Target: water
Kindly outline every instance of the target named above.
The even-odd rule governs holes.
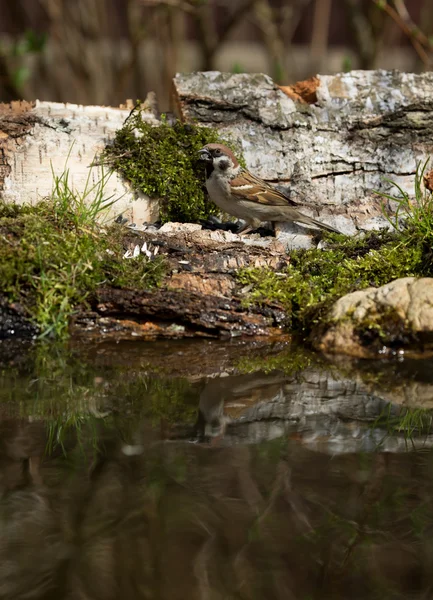
[[[10,599],[251,599],[430,598],[433,594],[433,466],[431,420],[433,404],[433,372],[431,359],[410,360],[398,357],[384,361],[332,361],[284,343],[169,342],[26,347],[14,344],[0,345],[0,598]]]

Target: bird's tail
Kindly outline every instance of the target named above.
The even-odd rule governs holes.
[[[299,212],[299,218],[296,218],[295,221],[307,225],[312,225],[319,228],[330,232],[339,234],[343,235],[342,232],[328,224],[319,221],[313,218],[306,215],[301,215]]]

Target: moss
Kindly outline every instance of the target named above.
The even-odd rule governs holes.
[[[351,292],[373,286],[377,287],[383,285],[396,278],[425,274],[426,267],[422,245],[407,245],[396,235],[374,232],[361,239],[345,238],[335,235],[329,236],[329,249],[325,251],[316,249],[294,251],[291,255],[290,266],[282,273],[276,273],[268,269],[245,269],[238,273],[239,281],[244,285],[252,284],[253,288],[249,294],[247,302],[277,302],[283,306],[291,316],[291,324],[294,329],[306,333],[324,317],[331,304],[340,297]]]
[[[161,201],[160,215],[162,221],[193,222],[218,213],[217,207],[211,202],[206,200],[204,185],[204,167],[198,158],[198,151],[207,143],[222,141],[233,147],[228,140],[220,140],[217,132],[213,129],[182,123],[177,121],[173,125],[163,121],[160,126],[153,126],[144,119],[141,112],[137,110],[132,113],[121,129],[117,131],[113,144],[106,148],[104,154],[105,160],[132,183],[133,188]],[[240,155],[238,147],[235,152]]]
[[[115,225],[102,234],[96,225],[89,222],[78,228],[71,214],[58,212],[53,201],[41,203],[34,207],[24,207],[0,205],[0,279],[2,283],[2,291],[10,301],[17,301],[24,306],[32,320],[38,324],[43,335],[53,334],[59,336],[66,335],[69,318],[77,306],[83,303],[102,285],[143,289],[157,285],[165,272],[165,264],[163,256],[149,262],[142,254],[135,260],[123,260],[125,250],[118,229]]]

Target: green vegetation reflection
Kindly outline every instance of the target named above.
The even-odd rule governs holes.
[[[156,426],[170,428],[193,424],[196,420],[200,386],[182,378],[167,378],[145,369],[143,365],[134,369],[127,366],[98,366],[81,358],[78,350],[73,351],[63,344],[45,344],[34,345],[26,355],[25,365],[12,366],[8,364],[0,368],[0,407],[5,417],[30,419],[34,422],[45,422],[48,430],[48,451],[58,446],[66,449],[69,437],[80,440],[92,439],[97,447],[101,429],[117,429],[124,442],[131,443],[133,433],[138,422],[147,420],[151,428]]]

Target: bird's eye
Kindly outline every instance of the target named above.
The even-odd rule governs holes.
[[[219,149],[215,149],[215,156],[220,156],[221,154],[221,150]]]

